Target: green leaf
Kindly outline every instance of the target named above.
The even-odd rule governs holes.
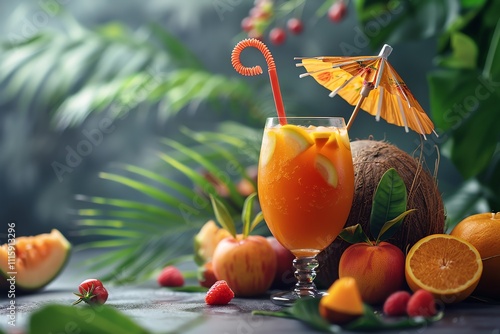
[[[376,314],[369,305],[364,305],[364,314],[360,317],[344,326],[342,328],[336,325],[329,324],[326,320],[322,318],[319,312],[319,308],[320,298],[304,298],[295,302],[293,306],[286,308],[281,311],[274,312],[270,311],[253,311],[252,314],[257,315],[271,316],[285,318],[290,318],[302,321],[305,324],[312,328],[322,332],[339,333],[343,332],[343,329],[350,331],[368,331],[398,329],[416,328],[428,325],[434,322],[441,320],[444,314],[442,311],[431,317],[424,318],[424,317],[403,318],[396,320],[390,319],[386,319]]]
[[[357,33],[358,37],[357,41],[367,41],[374,48],[380,48],[384,43],[391,44],[396,44],[400,42],[406,42],[410,40],[420,40],[430,38],[446,30],[450,24],[456,20],[460,12],[460,5],[459,0],[420,0],[398,1],[374,0],[356,0],[356,11],[362,25]],[[354,45],[350,47],[358,48],[359,46]]]
[[[470,37],[460,32],[455,32],[451,34],[451,41],[452,55],[448,57],[438,60],[438,65],[451,68],[475,69],[477,65],[478,49],[475,41]]]
[[[481,7],[488,1],[486,0],[460,0],[461,4],[463,8],[470,8]]]
[[[364,232],[360,224],[355,224],[357,225],[350,226],[345,228],[340,232],[339,237],[345,241],[352,244],[358,243],[362,242],[371,243],[371,242],[369,238]]]
[[[319,331],[334,333],[339,333],[342,329],[339,327],[328,323],[319,313],[319,298],[304,298],[296,301],[292,306],[276,312],[268,311],[260,311],[256,310],[251,313],[254,315],[261,315],[295,319],[303,322],[310,327]]]
[[[245,200],[242,211],[242,215],[241,217],[243,225],[243,238],[246,238],[251,232],[251,219],[253,212],[254,203],[257,195],[257,193],[252,193],[252,194],[248,196]]]
[[[416,211],[416,209],[412,209],[404,212],[395,218],[386,222],[382,227],[376,240],[376,244],[378,244],[378,242],[382,240],[386,240],[392,237],[402,223],[402,222],[407,215],[415,211]]]
[[[449,70],[432,72],[429,76],[430,98],[432,115],[437,125],[436,129],[441,138],[433,139],[438,143],[447,143],[448,149],[443,151],[444,155],[448,156],[465,179],[476,176],[487,168],[500,141],[500,119],[497,114],[497,108],[500,103],[500,83],[485,78],[477,71],[468,71]]]
[[[500,19],[498,19],[491,41],[488,51],[483,72],[483,76],[490,79],[498,82],[500,79]]]
[[[72,332],[78,330],[79,333],[90,333],[113,334],[119,333],[138,334],[150,333],[133,321],[127,316],[112,307],[105,305],[94,307],[86,306],[80,307],[57,305],[47,305],[36,311],[34,311],[29,320],[29,334],[61,333]]]
[[[210,197],[215,216],[220,225],[226,230],[234,237],[236,237],[236,231],[234,221],[232,217],[224,204],[218,199],[211,194],[210,193]]]
[[[407,195],[405,183],[394,168],[389,168],[383,175],[378,185],[373,198],[372,207],[370,218],[370,230],[372,237],[379,236],[382,228],[386,222],[397,217],[406,210],[407,202]],[[395,230],[395,226],[393,226],[390,230]]]
[[[254,218],[251,223],[250,226],[250,234],[264,219],[264,217],[262,212],[259,212]]]

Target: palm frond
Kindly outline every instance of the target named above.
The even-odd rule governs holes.
[[[52,116],[54,124],[61,129],[81,124],[91,113],[107,111],[114,117],[122,116],[144,103],[149,109],[159,110],[161,118],[166,119],[189,105],[196,106],[201,102],[226,103],[228,111],[232,106],[249,110],[258,110],[256,103],[256,92],[239,77],[230,78],[211,73],[202,66],[202,61],[179,40],[159,25],[151,25],[132,32],[121,24],[113,23],[92,29],[87,29],[75,23],[62,22],[65,32],[48,30],[28,40],[15,43],[3,43],[0,47],[0,84],[3,88],[0,94],[0,103],[15,102],[21,110],[55,110]]]
[[[211,194],[228,207],[232,216],[239,221],[245,197],[237,191],[236,182],[245,178],[254,180],[247,174],[247,167],[256,163],[258,157],[243,149],[261,135],[256,130],[232,123],[220,125],[231,135],[225,135],[220,131],[195,133],[187,128],[183,130],[189,143],[183,143],[165,138],[160,140],[165,146],[165,150],[157,153],[160,172],[148,170],[137,166],[126,164],[117,164],[118,172],[100,172],[101,178],[120,185],[133,191],[140,199],[110,198],[82,195],[76,196],[83,207],[78,210],[75,224],[78,234],[87,241],[78,247],[82,249],[91,248],[101,248],[107,251],[101,255],[92,259],[91,269],[108,271],[102,278],[120,283],[147,278],[167,264],[192,258],[192,238],[206,221],[215,217],[207,197]],[[219,180],[230,190],[227,196],[218,192],[212,181],[200,172],[200,168],[216,175],[227,174]],[[236,163],[239,168],[232,168],[230,173],[224,169],[227,165]]]

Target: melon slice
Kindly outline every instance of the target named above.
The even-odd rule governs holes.
[[[71,250],[71,245],[65,237],[57,230],[53,229],[50,233],[46,233],[33,236],[29,236],[17,237],[14,242],[7,243],[0,246],[0,274],[6,278],[15,277],[15,281],[16,291],[23,292],[28,292],[37,290],[42,288],[56,278],[68,261]],[[2,291],[9,287],[9,282],[3,278],[0,287]]]

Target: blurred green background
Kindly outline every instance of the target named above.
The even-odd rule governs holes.
[[[129,164],[155,174],[143,182],[175,180],[175,185],[162,182],[163,193],[176,197],[197,182],[171,163],[158,158],[157,151],[185,164],[197,173],[215,166],[226,166],[219,145],[239,159],[243,167],[255,165],[264,118],[275,113],[267,75],[245,78],[235,72],[229,61],[234,44],[247,36],[241,28],[241,21],[255,5],[254,0],[142,0],[89,1],[61,0],[25,0],[0,4],[2,43],[0,55],[0,216],[4,223],[15,220],[18,235],[42,233],[58,227],[76,245],[86,240],[80,236],[82,210],[92,207],[96,201],[82,204],[75,195],[125,199],[137,203],[151,203],[162,199],[130,183],[138,175],[128,168],[128,185],[103,179],[101,172],[125,174],[116,164]],[[339,97],[329,98],[328,92],[311,78],[299,79],[293,56],[353,56],[377,54],[385,41],[395,48],[389,60],[435,123],[439,138],[430,135],[422,150],[425,163],[433,174],[437,156],[434,144],[441,150],[437,178],[451,224],[473,212],[499,210],[500,175],[499,160],[500,125],[497,111],[500,94],[498,2],[474,0],[398,1],[347,1],[347,12],[340,22],[330,21],[327,11],[336,1],[275,1],[273,16],[263,36],[275,59],[286,109],[289,115],[349,116],[353,108]],[[412,154],[421,144],[420,136],[361,112],[350,133],[351,139],[373,138],[388,141]],[[131,233],[115,232],[125,240],[112,246],[125,245],[138,236],[134,223],[149,219],[156,222],[168,216],[147,217],[137,208],[132,217],[103,211],[87,212],[87,224],[94,218],[104,223],[101,230],[87,233],[106,240],[128,220]],[[305,29],[299,36],[288,33],[286,43],[278,46],[269,42],[268,33],[272,27],[284,27],[290,17],[301,17]],[[256,52],[244,51],[244,64],[266,67],[263,57]],[[195,139],[195,133],[229,134],[241,140],[233,145],[215,136]],[[196,223],[188,219],[192,234],[210,214],[206,209]],[[79,149],[86,154],[68,164],[68,153]],[[183,209],[169,198],[170,212],[176,215]],[[188,146],[206,159],[198,163]],[[250,176],[241,170],[230,182]],[[148,236],[171,227],[157,225]],[[478,86],[483,94],[490,93],[484,98],[477,98]],[[186,198],[186,203],[193,207],[193,199]],[[185,128],[196,131],[187,135]]]

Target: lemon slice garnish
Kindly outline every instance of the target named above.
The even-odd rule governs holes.
[[[281,127],[282,134],[286,144],[288,146],[292,149],[293,153],[291,157],[292,158],[298,155],[314,145],[314,141],[306,130],[297,126],[287,124]]]
[[[267,165],[273,155],[275,149],[276,143],[276,133],[273,131],[267,131],[264,135],[263,137],[261,150],[260,157],[260,163],[261,167],[263,167]]]
[[[321,154],[317,154],[315,162],[315,166],[317,170],[328,184],[336,188],[338,184],[338,175],[336,170],[333,164],[328,158]]]
[[[350,146],[350,142],[347,130],[345,129],[340,129],[338,135],[340,140],[348,150],[351,150]]]

